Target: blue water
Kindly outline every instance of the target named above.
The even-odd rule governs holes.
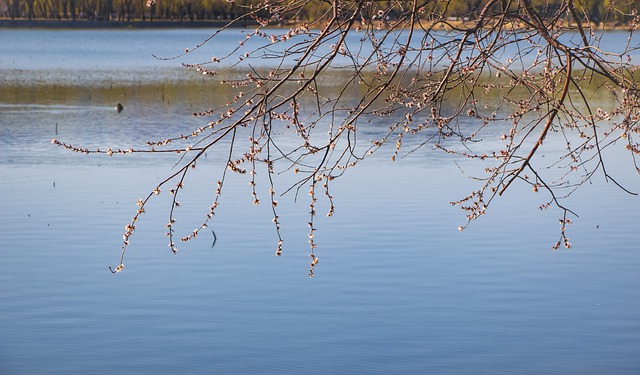
[[[114,276],[107,269],[118,264],[122,230],[135,212],[137,199],[147,194],[172,168],[178,156],[114,158],[73,154],[50,145],[51,138],[100,147],[113,143],[135,143],[164,133],[181,133],[199,122],[188,114],[208,101],[199,89],[176,88],[164,98],[126,83],[116,94],[82,86],[52,98],[34,90],[32,96],[0,98],[0,255],[4,263],[0,278],[0,374],[19,374],[362,373],[509,374],[636,374],[640,372],[640,287],[636,213],[640,202],[597,176],[566,202],[579,216],[569,230],[573,249],[551,250],[559,235],[559,211],[536,209],[547,197],[518,184],[494,205],[485,217],[459,233],[465,214],[446,202],[462,197],[477,186],[464,173],[475,166],[425,149],[393,164],[385,153],[362,164],[333,185],[337,211],[332,218],[318,217],[316,277],[308,279],[307,201],[289,195],[279,198],[285,244],[283,257],[274,257],[276,239],[268,205],[253,206],[246,177],[231,175],[213,225],[217,240],[212,248],[213,234],[203,233],[174,256],[166,245],[167,195],[160,195],[140,221],[125,260],[126,270]],[[187,234],[203,217],[225,161],[213,150],[188,179],[177,220]],[[640,183],[629,167],[626,153],[611,152],[610,172],[630,190],[640,191]],[[79,39],[98,32],[113,38],[164,38],[164,31],[63,31]],[[22,37],[38,39],[56,31],[24,31]],[[113,100],[125,100],[125,111],[119,115],[112,109]],[[563,142],[545,141],[549,155]],[[294,181],[283,175],[278,191]],[[189,36],[197,31],[165,31]],[[268,201],[265,186],[259,194]]]
[[[255,29],[233,29],[209,39],[216,30],[206,29],[103,30],[26,30],[1,29],[0,37],[0,82],[9,82],[27,85],[44,82],[83,84],[132,82],[185,79],[184,70],[177,68],[181,63],[190,64],[204,63],[207,68],[218,71],[235,66],[241,68],[267,68],[280,64],[291,64],[295,61],[289,58],[281,62],[276,53],[311,38],[301,35],[285,43],[267,44],[267,48],[258,48],[272,35],[280,37],[285,32],[281,29],[264,29],[266,37],[250,36]],[[627,56],[636,64],[640,57],[640,36],[636,33],[630,38],[626,31],[611,31],[590,39],[595,45],[602,46],[603,50],[620,53],[628,48]],[[352,32],[345,43],[362,64],[372,51],[371,43],[361,42],[365,32]],[[509,58],[519,60],[516,56],[519,50],[525,49],[529,52],[520,62],[525,65],[533,62],[536,50],[529,51],[530,45],[523,46],[508,45],[495,62],[505,64]],[[329,43],[338,42],[336,36],[318,48],[318,56],[331,51]],[[422,34],[416,31],[411,47],[418,49],[422,46]],[[338,55],[334,66],[347,66],[351,63],[349,58]],[[581,38],[577,33],[565,38],[567,43],[572,44]],[[450,37],[438,32],[435,37],[438,42],[448,41]],[[407,31],[391,34],[403,42],[407,36]],[[447,60],[439,61],[436,55],[434,65],[447,64]],[[407,62],[418,56],[409,51]],[[222,61],[214,64],[210,63],[213,57]],[[246,53],[250,54],[247,58],[239,59]],[[521,65],[515,64],[512,68],[517,70]],[[618,57],[611,56],[612,61],[618,61]],[[539,41],[538,37],[533,37],[531,41]]]

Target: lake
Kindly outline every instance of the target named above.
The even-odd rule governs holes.
[[[113,157],[75,154],[51,145],[51,138],[91,147],[139,145],[167,134],[190,132],[204,121],[190,114],[219,102],[226,92],[211,82],[178,66],[220,53],[216,44],[179,60],[158,60],[152,56],[174,56],[204,39],[214,30],[1,30],[0,35],[0,250],[4,266],[0,276],[0,374],[30,374],[363,373],[400,374],[636,374],[640,372],[640,260],[637,213],[640,202],[597,175],[565,202],[580,215],[568,229],[573,248],[550,249],[559,236],[560,211],[536,208],[547,198],[517,184],[490,208],[487,215],[461,233],[456,228],[465,223],[464,212],[448,204],[478,187],[461,170],[474,169],[473,164],[424,148],[393,163],[385,150],[352,170],[334,185],[336,215],[317,219],[318,264],[312,279],[307,276],[309,262],[307,237],[308,203],[289,194],[279,198],[285,253],[275,258],[276,237],[268,205],[253,206],[247,178],[233,174],[226,183],[220,209],[210,226],[216,234],[204,233],[172,255],[163,232],[169,215],[167,198],[152,201],[131,240],[123,272],[113,275],[107,268],[118,264],[124,227],[135,213],[136,203],[170,172],[179,155]],[[211,150],[188,181],[177,219],[188,233],[205,215],[224,163],[224,150]],[[610,153],[609,172],[632,191],[640,191],[640,181],[629,166],[628,155],[621,150]],[[545,142],[545,153],[561,152],[562,140]],[[114,103],[122,103],[125,111],[116,114]],[[283,175],[282,187],[294,181]],[[372,127],[372,135],[385,130]],[[259,193],[268,201],[266,188]]]

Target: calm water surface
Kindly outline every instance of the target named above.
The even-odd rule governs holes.
[[[213,235],[206,232],[176,255],[170,254],[164,235],[168,212],[164,195],[147,209],[129,248],[126,271],[113,276],[106,267],[117,265],[123,228],[136,210],[135,201],[155,186],[177,160],[173,156],[113,158],[72,154],[50,145],[50,138],[96,147],[136,144],[189,130],[200,123],[189,114],[210,105],[225,93],[175,67],[181,61],[159,62],[151,54],[167,54],[197,43],[207,30],[66,31],[0,30],[0,233],[3,270],[0,274],[0,374],[372,373],[497,374],[636,374],[640,372],[640,259],[637,217],[640,201],[597,178],[566,203],[580,214],[568,232],[575,247],[552,252],[551,245],[557,240],[559,212],[536,210],[545,198],[517,185],[481,220],[461,233],[455,228],[464,222],[464,214],[446,203],[465,195],[476,186],[460,170],[474,167],[425,149],[393,164],[386,155],[367,161],[334,186],[337,207],[335,217],[318,219],[316,277],[308,279],[307,203],[286,195],[280,199],[286,253],[280,258],[273,257],[276,241],[268,206],[252,206],[246,178],[231,176],[213,226],[218,240],[212,249]],[[204,213],[224,162],[222,152],[211,151],[188,182],[178,220],[186,232],[193,230]],[[610,171],[631,190],[640,191],[638,177],[630,172],[624,154],[611,153]],[[64,39],[95,40],[77,56],[58,52]],[[117,54],[119,44],[144,39],[139,47]],[[24,57],[40,50],[41,58],[24,67]],[[118,115],[112,106],[121,101],[126,110]],[[106,55],[104,67],[90,55]],[[73,76],[75,64],[88,74]],[[158,74],[144,76],[150,68]],[[127,68],[120,72],[118,60]]]

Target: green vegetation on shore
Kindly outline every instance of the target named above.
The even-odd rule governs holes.
[[[0,0],[0,19],[10,20],[93,21],[141,22],[166,21],[192,22],[196,24],[203,21],[213,21],[222,22],[244,16],[256,9],[258,5],[264,6],[265,0],[159,0],[151,2],[144,0]],[[580,3],[580,11],[591,23],[612,26],[625,25],[632,21],[634,13],[640,8],[640,0],[630,0],[614,4],[614,0],[585,0]],[[434,16],[454,20],[466,20],[475,19],[488,0],[444,0],[436,3]],[[296,7],[296,14],[283,14],[283,20],[306,22],[313,21],[330,7],[329,2],[320,0],[307,0],[302,7]],[[561,7],[562,0],[533,0],[532,4],[540,15],[550,17]],[[398,5],[389,0],[379,2],[379,8],[392,8]],[[295,0],[286,0],[292,3],[300,3]],[[287,5],[280,1],[279,6]],[[393,12],[387,14],[393,16]]]

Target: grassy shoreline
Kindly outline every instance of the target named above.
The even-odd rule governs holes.
[[[159,19],[151,21],[149,20],[117,21],[109,20],[88,20],[84,19],[76,20],[60,20],[38,19],[33,20],[21,19],[0,19],[0,28],[28,28],[75,29],[141,29],[164,28],[221,28],[228,25],[232,20],[173,20]],[[595,30],[605,31],[622,30],[629,30],[629,25],[617,24],[610,24],[590,25]],[[452,26],[458,28],[462,28],[466,26],[474,24],[474,21],[448,21],[438,26],[437,29],[448,29]],[[241,27],[256,26],[257,23],[247,20],[235,21],[233,27]]]

